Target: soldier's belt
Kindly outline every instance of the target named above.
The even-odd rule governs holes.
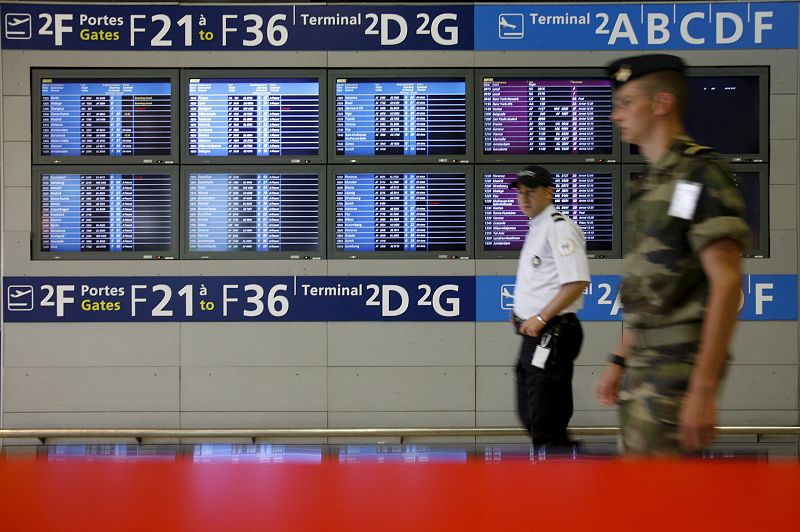
[[[642,348],[657,347],[697,341],[700,337],[701,323],[687,323],[663,327],[646,329],[631,329],[634,335],[634,342],[636,346]]]

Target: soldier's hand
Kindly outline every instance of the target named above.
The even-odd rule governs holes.
[[[714,440],[716,432],[717,411],[716,398],[713,392],[693,390],[689,389],[681,407],[678,420],[681,447],[689,451],[701,450]]]
[[[595,397],[598,403],[605,405],[613,405],[618,403],[619,399],[619,391],[622,375],[624,371],[622,367],[615,364],[609,364],[597,380],[595,386]]]

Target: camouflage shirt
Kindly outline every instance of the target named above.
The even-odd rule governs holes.
[[[749,239],[749,229],[744,219],[744,203],[730,172],[711,149],[695,144],[688,137],[679,137],[669,151],[654,165],[649,166],[645,177],[631,182],[630,201],[626,216],[625,248],[626,252],[623,263],[623,285],[621,293],[626,327],[648,328],[702,321],[708,290],[708,282],[700,263],[699,252],[708,244],[721,238],[732,238],[744,247]]]

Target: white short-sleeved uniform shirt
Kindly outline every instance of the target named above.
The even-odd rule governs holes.
[[[556,211],[555,206],[551,204],[530,220],[529,229],[519,259],[514,296],[514,314],[523,319],[527,319],[541,312],[555,296],[564,284],[580,281],[590,281],[584,233],[572,220]],[[562,310],[562,314],[576,312],[583,307],[583,295]]]

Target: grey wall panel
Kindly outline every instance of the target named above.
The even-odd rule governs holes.
[[[363,260],[328,260],[328,274],[332,276],[364,275],[385,276],[395,275],[410,276],[423,276],[427,275],[448,276],[471,276],[475,274],[475,260],[452,260],[448,259],[434,260],[399,260],[365,259]]]
[[[329,400],[329,411],[439,411],[443,410],[470,411],[475,409],[475,376],[473,367],[408,367],[398,368],[349,367],[347,368],[328,368]]]
[[[516,411],[515,373],[514,367],[478,367],[476,371],[476,411]],[[605,366],[576,366],[573,379],[573,390],[574,406],[576,410],[600,410],[604,408],[595,402],[593,394],[595,381]]]
[[[7,96],[3,95],[3,115],[2,119],[3,129],[3,136],[2,140],[5,142],[15,141],[22,142],[31,142],[31,129],[30,96]]]
[[[465,323],[413,322],[397,323],[330,322],[328,326],[328,363],[330,367],[339,366],[466,366],[475,364],[475,323]]]
[[[326,341],[327,327],[326,323],[303,322],[281,323],[257,323],[224,322],[220,323],[182,323],[180,332],[181,342],[181,362],[183,366],[326,366]]]
[[[798,143],[796,139],[775,139],[770,142],[770,161],[769,182],[773,185],[785,184],[794,185],[798,184]]]
[[[796,321],[773,321],[769,322],[753,321],[740,321],[737,325],[734,341],[732,342],[731,351],[733,356],[732,365],[788,365],[797,364],[797,353],[787,349],[785,344],[796,340],[798,333],[798,325]]]
[[[179,428],[179,415],[178,411],[165,412],[151,411],[129,412],[83,412],[27,412],[21,413],[7,412],[4,417],[5,424],[3,428],[36,428],[94,428],[125,429],[129,428],[152,429],[172,429]],[[7,444],[12,440],[6,440]]]
[[[579,355],[575,362],[576,366],[591,366],[604,365],[607,361],[608,354],[616,349],[620,339],[622,331],[622,326],[621,322],[613,322],[583,321],[584,338],[582,347]]]
[[[271,52],[267,51],[259,52],[254,51],[245,53],[218,53],[196,52],[183,52],[179,54],[177,64],[171,65],[189,68],[318,68],[327,66],[327,51],[283,51]]]
[[[4,341],[6,367],[57,367],[106,366],[125,367],[144,366],[149,367],[166,366],[175,367],[179,365],[180,342],[179,331],[181,325],[174,323],[6,323],[5,328],[6,335]]]
[[[411,67],[428,68],[444,67],[449,68],[473,67],[475,63],[475,54],[471,51],[443,51],[421,52],[387,51],[345,52],[332,51],[327,53],[329,68],[407,68]]]
[[[772,95],[770,98],[770,139],[797,139],[798,124],[797,121],[797,95]]]
[[[718,420],[718,425],[723,426],[798,426],[798,411],[796,410],[721,410]]]
[[[3,191],[3,218],[6,231],[31,232],[31,186],[14,187],[6,186]]]
[[[327,415],[324,411],[312,412],[256,412],[229,411],[227,412],[181,412],[180,428],[204,429],[209,427],[227,429],[255,429],[312,428],[327,428]]]
[[[770,230],[770,254],[769,259],[745,259],[743,262],[743,271],[747,274],[774,274],[778,272],[797,272],[798,266],[798,238],[797,231],[793,230]]]
[[[475,416],[473,412],[461,411],[431,412],[385,412],[364,411],[360,412],[331,412],[328,417],[330,428],[353,428],[366,427],[371,428],[394,427],[432,428],[447,427],[455,428],[475,426]]]
[[[770,230],[789,229],[797,229],[797,207],[798,203],[797,192],[797,187],[794,185],[772,185],[770,188]]]
[[[255,260],[181,260],[179,264],[181,275],[208,275],[227,276],[236,275],[259,276],[298,276],[298,285],[303,280],[299,277],[308,275],[317,276],[323,276],[327,274],[327,262],[320,260]]]
[[[326,376],[324,368],[292,367],[226,367],[183,367],[181,373],[181,408],[183,412],[194,411],[239,411],[243,412],[258,411],[288,412],[299,411],[325,411],[327,407],[326,402]]]
[[[2,162],[3,176],[3,180],[4,187],[31,187],[31,142],[3,142],[3,152],[4,156]]]
[[[723,386],[722,394],[719,403],[719,408],[723,410],[761,410],[770,411],[789,410],[796,411],[798,407],[798,369],[796,365],[732,366]]]
[[[45,368],[6,368],[3,395],[4,410],[8,412],[174,412],[179,411],[178,396],[178,367],[49,367]]]
[[[512,366],[516,361],[521,340],[520,336],[514,334],[511,322],[477,322],[476,327],[476,365],[481,366]]]
[[[517,267],[517,260],[509,259],[480,259],[482,260],[475,261],[476,275],[484,275],[511,276],[516,275]]]

